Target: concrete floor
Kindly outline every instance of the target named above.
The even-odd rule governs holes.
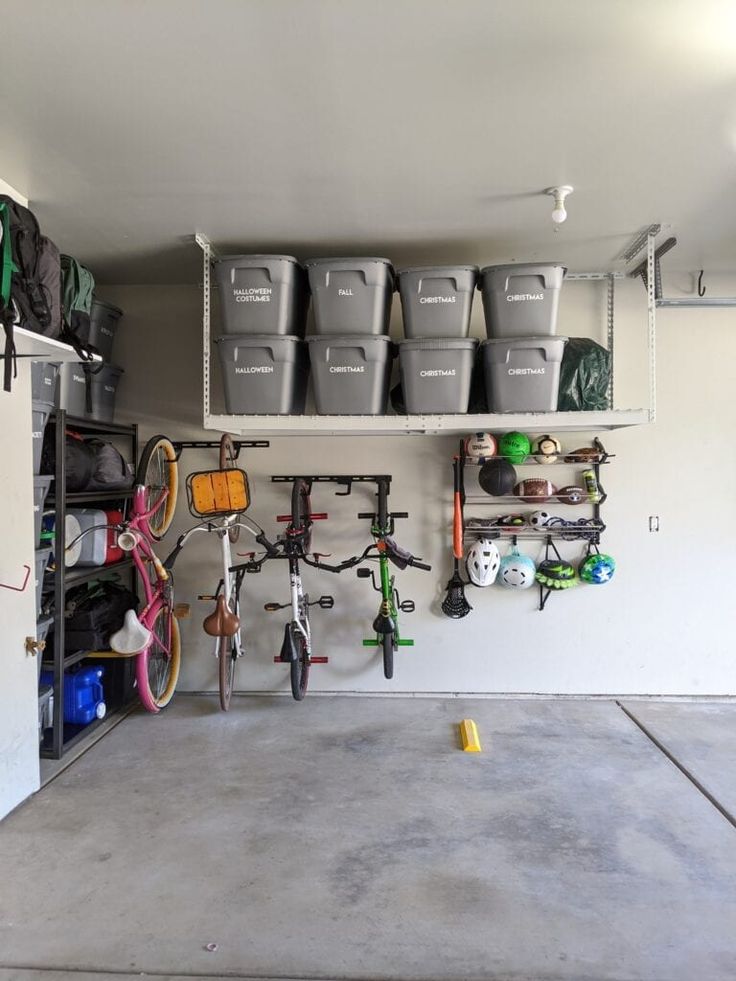
[[[133,714],[0,826],[0,981],[42,981],[69,976],[82,981],[116,971],[118,978],[187,976],[319,979],[502,979],[506,981],[716,981],[736,978],[736,828],[613,702],[309,697],[300,706],[285,698],[236,698],[229,717],[219,713],[212,698],[179,696],[164,717]],[[688,761],[687,768],[715,796],[734,803],[735,706],[629,703],[625,707]],[[456,722],[471,716],[479,726],[485,752],[465,755],[457,749]]]

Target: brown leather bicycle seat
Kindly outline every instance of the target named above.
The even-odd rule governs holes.
[[[227,605],[223,594],[221,593],[216,600],[215,610],[203,620],[203,630],[209,635],[215,637],[219,637],[223,636],[228,637],[233,636],[238,630],[240,626],[240,622],[239,617],[230,610]]]

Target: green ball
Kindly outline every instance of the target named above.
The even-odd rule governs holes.
[[[513,431],[503,435],[499,443],[499,454],[507,459],[514,464],[520,464],[524,462],[531,450],[531,446],[529,438],[523,433],[517,431]]]

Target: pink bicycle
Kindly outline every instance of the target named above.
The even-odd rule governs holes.
[[[176,555],[176,549],[163,564],[154,551],[154,542],[162,538],[172,522],[176,506],[178,489],[178,470],[176,449],[167,437],[159,435],[150,439],[144,448],[136,473],[130,514],[121,525],[104,526],[117,530],[117,543],[120,549],[131,556],[142,586],[144,605],[140,613],[132,609],[125,614],[123,626],[110,637],[110,649],[121,655],[135,656],[137,692],[144,708],[155,714],[171,702],[179,676],[181,646],[178,624],[176,619],[171,571]],[[83,535],[95,529],[89,528]]]

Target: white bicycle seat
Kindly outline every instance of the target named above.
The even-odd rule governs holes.
[[[135,654],[140,652],[148,646],[152,637],[151,633],[138,619],[135,610],[130,609],[125,613],[123,626],[110,636],[110,645],[112,650],[121,654]]]

